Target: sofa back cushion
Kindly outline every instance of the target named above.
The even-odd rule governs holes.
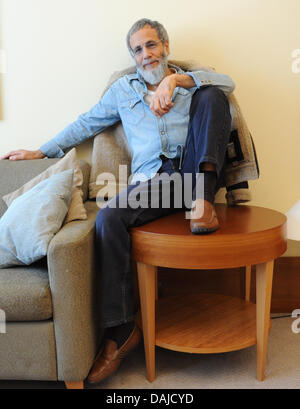
[[[116,184],[116,194],[120,192],[118,191],[120,182],[119,177],[119,165],[127,165],[127,175],[126,182],[131,173],[131,159],[132,155],[124,131],[121,121],[119,123],[102,132],[94,137],[92,156],[92,165],[89,186],[89,199],[95,199],[99,190],[105,185],[105,177],[101,179],[101,175],[105,173],[109,173],[115,176]]]

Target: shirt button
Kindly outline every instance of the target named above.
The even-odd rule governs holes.
[[[161,135],[164,135],[166,133],[163,131],[161,131]]]

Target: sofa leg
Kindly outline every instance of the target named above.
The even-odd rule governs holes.
[[[70,381],[65,381],[65,385],[67,389],[84,389],[84,382],[82,381],[74,381],[68,382]]]

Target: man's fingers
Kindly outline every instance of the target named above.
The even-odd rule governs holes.
[[[8,154],[2,156],[0,159],[7,159],[11,157],[11,156],[15,154],[15,151],[11,151],[13,152],[9,152]]]
[[[165,109],[165,101],[163,96],[160,96],[159,99],[159,104],[162,109]]]
[[[164,96],[157,96],[156,98],[154,97],[150,105],[150,108],[153,113],[160,118],[165,114],[169,112],[170,109],[174,104],[171,102],[172,101]]]
[[[15,151],[12,151],[9,153],[10,157],[12,155],[17,155],[21,153],[23,151],[19,150],[13,150]]]
[[[159,113],[157,102],[155,99],[153,99],[150,106],[151,111],[152,111],[155,116],[160,116]]]
[[[45,155],[39,150],[35,151],[31,151],[22,149],[16,151],[12,151],[5,155],[1,157],[0,158],[0,159],[19,160],[26,160],[41,159],[45,157],[47,155]]]
[[[2,161],[2,159],[17,160],[23,159],[24,155],[23,151],[22,150],[18,150],[16,151],[12,151],[5,155],[0,158]]]
[[[165,100],[165,97],[163,96],[161,96],[159,100],[161,109],[165,112],[164,113],[168,112],[169,110],[169,108]]]
[[[160,99],[162,98],[157,98],[157,99],[154,104],[154,109],[156,113],[160,116],[161,116],[168,112],[169,110],[169,108],[165,107],[164,104],[163,100]]]
[[[170,108],[175,104],[170,100],[172,99],[168,96],[165,96],[164,99],[165,106],[168,106],[166,107]]]
[[[164,115],[167,111],[164,110],[160,108],[161,109],[156,109],[155,111],[156,115],[160,117]]]
[[[169,97],[164,95],[162,95],[158,97],[157,106],[157,110],[161,113],[159,114],[163,115],[169,112],[169,111],[173,106],[174,105]]]

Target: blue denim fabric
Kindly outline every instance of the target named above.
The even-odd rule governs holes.
[[[132,152],[132,163],[131,168],[132,178],[130,182],[134,183],[138,180],[147,180],[154,176],[162,164],[160,157],[161,153],[168,158],[182,157],[182,150],[186,140],[190,116],[189,114],[192,97],[196,90],[204,86],[211,85],[217,86],[228,96],[234,89],[234,82],[226,75],[203,71],[189,72],[183,72],[179,67],[171,66],[175,68],[179,74],[184,73],[189,75],[194,79],[196,86],[189,89],[179,87],[175,88],[172,98],[174,105],[170,111],[159,119],[153,114],[144,98],[147,92],[147,87],[142,77],[137,73],[124,76],[112,85],[97,104],[88,112],[81,115],[54,138],[39,148],[47,157],[62,157],[67,149],[78,145],[112,125],[121,120]]]
[[[199,171],[199,165],[204,161],[209,161],[216,165],[218,176],[218,185],[223,176],[225,153],[231,130],[231,118],[228,100],[223,92],[215,87],[200,88],[194,95],[191,106],[190,118],[182,165],[179,158],[171,159],[165,158],[157,173],[152,179],[142,182],[137,182],[130,185],[107,203],[97,214],[95,225],[96,254],[99,254],[98,263],[101,282],[100,295],[101,309],[100,313],[102,325],[106,327],[113,327],[133,320],[135,313],[133,282],[133,275],[131,263],[131,247],[130,228],[141,225],[161,217],[188,207],[184,206],[177,208],[174,202],[174,194],[175,184],[170,183],[170,207],[163,207],[163,186],[164,180],[159,178],[165,173],[171,175],[178,172],[183,180],[185,173],[193,173],[193,189],[196,184],[196,175]],[[119,206],[135,192],[139,194],[142,204],[136,208]],[[158,192],[154,199],[155,206],[153,206],[152,196],[153,192]],[[170,180],[166,177],[166,183]]]

